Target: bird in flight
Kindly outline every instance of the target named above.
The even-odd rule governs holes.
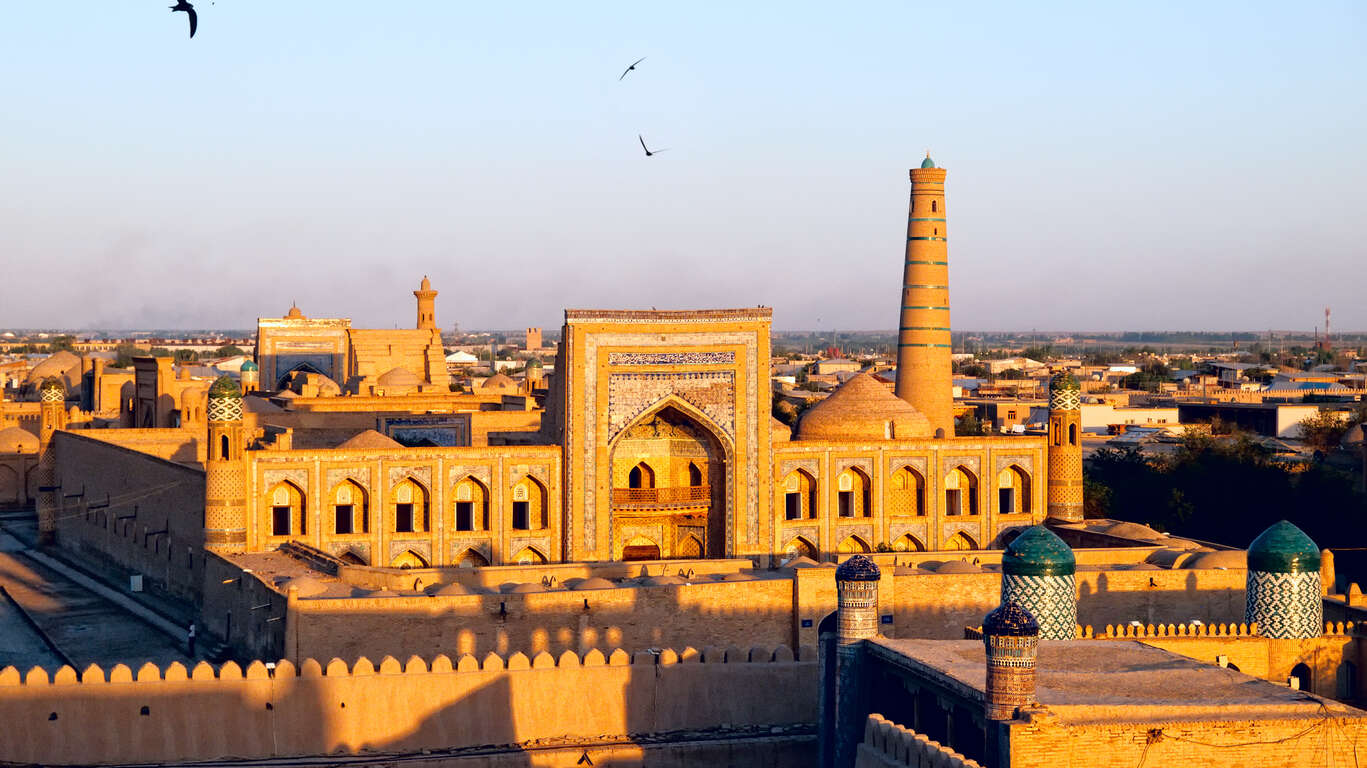
[[[184,0],[177,0],[177,4],[169,8],[174,12],[186,12],[189,19],[190,37],[193,38],[197,27],[197,15],[192,4]]]
[[[642,61],[644,61],[645,56],[631,64],[622,74],[619,78],[619,82],[631,71],[635,70],[637,65]]]
[[[638,138],[644,151],[646,156],[649,157],[668,150],[668,148],[661,148],[653,151],[648,148],[640,134],[638,134]]]

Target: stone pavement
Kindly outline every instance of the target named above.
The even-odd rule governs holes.
[[[195,662],[185,655],[183,631],[141,606],[52,559],[29,549],[24,543],[0,531],[0,584],[28,613],[46,635],[80,669],[93,662],[107,669],[120,662],[135,669],[149,660],[163,667],[175,660],[190,666]],[[54,669],[62,663],[9,603],[0,599],[0,668],[11,664],[24,670],[36,664]],[[202,649],[197,649],[197,658],[203,658]]]

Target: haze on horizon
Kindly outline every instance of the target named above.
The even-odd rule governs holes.
[[[161,1],[15,4],[0,29],[0,60],[9,74],[0,131],[0,327],[246,328],[297,303],[310,316],[351,316],[359,327],[411,326],[414,288],[425,273],[440,292],[436,316],[442,328],[558,327],[563,307],[670,308],[773,305],[776,328],[884,329],[896,325],[910,168],[929,150],[945,168],[955,329],[1312,329],[1332,305],[1335,329],[1367,329],[1361,229],[1367,156],[1367,7],[1357,2],[1152,4],[945,5],[881,3],[841,12],[810,2],[653,9],[626,3],[520,5],[201,2],[197,37]],[[644,158],[636,134],[670,152]],[[644,55],[647,59],[621,83],[622,68]]]

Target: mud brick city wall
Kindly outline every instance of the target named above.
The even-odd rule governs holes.
[[[190,671],[177,662],[162,670],[150,662],[135,672],[120,664],[107,672],[94,665],[81,673],[64,666],[51,677],[39,667],[23,675],[12,667],[0,672],[0,721],[6,722],[6,737],[0,741],[0,761],[40,764],[166,762],[370,752],[401,752],[444,749],[452,745],[524,745],[539,739],[555,739],[561,744],[682,731],[722,731],[741,728],[810,727],[815,723],[817,672],[815,661],[795,661],[788,647],[696,653],[602,652],[498,656],[410,658],[405,664],[388,657],[376,664],[362,657],[350,665],[336,658],[325,665],[310,659],[298,666],[282,660],[273,671],[256,661],[244,669],[231,661],[217,670],[203,662]]]

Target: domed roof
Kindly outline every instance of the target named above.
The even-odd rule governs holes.
[[[244,362],[240,368],[240,372],[255,372],[259,371],[259,366],[254,361],[249,360]]]
[[[36,453],[39,448],[39,440],[35,435],[17,426],[13,426],[0,431],[0,454],[13,453]]]
[[[540,369],[544,367],[544,366],[540,359],[536,358],[532,358],[532,359],[528,361],[525,367],[528,369]]]
[[[1002,560],[1002,569],[1004,574],[1036,576],[1066,576],[1076,572],[1076,559],[1070,547],[1058,536],[1043,525],[1036,525],[1026,529],[1006,547]]]
[[[1318,571],[1321,563],[1320,549],[1300,528],[1283,519],[1269,527],[1250,544],[1247,553],[1248,570],[1254,571],[1292,573]]]
[[[1146,541],[1154,541],[1163,538],[1162,534],[1147,526],[1135,523],[1121,521],[1102,529],[1105,534],[1122,538],[1128,538]]]
[[[218,399],[242,399],[242,394],[240,388],[236,380],[228,376],[224,375],[217,378],[208,389],[208,397]]]
[[[1080,383],[1076,377],[1069,371],[1063,371],[1053,376],[1050,380],[1049,386],[1050,392],[1057,391],[1068,391],[1066,390],[1081,391]]]
[[[303,598],[314,597],[326,592],[328,588],[326,584],[315,578],[304,576],[290,578],[280,585],[282,590],[287,592],[291,588],[297,588],[298,592],[298,597]]]
[[[60,391],[64,397],[66,390],[66,385],[60,377],[54,375],[45,377],[38,386],[38,390],[40,393],[52,391]]]
[[[1014,602],[1005,602],[984,617],[982,628],[983,636],[1011,636],[1022,637],[1039,635],[1039,627],[1037,621],[1025,608]]]
[[[27,375],[26,379],[27,383],[39,382],[48,377],[63,375],[75,368],[79,369],[81,362],[78,356],[67,350],[59,350],[37,364]]]
[[[501,591],[508,594],[521,594],[540,593],[548,591],[544,584],[533,582],[526,582],[528,583],[504,584]]]
[[[288,318],[294,318],[296,319],[304,317],[302,311],[293,303],[286,316]]]
[[[936,567],[935,572],[939,574],[956,574],[981,573],[985,570],[980,566],[961,559],[948,561]]]
[[[1208,569],[1221,568],[1235,570],[1244,570],[1247,566],[1247,552],[1240,550],[1226,550],[1202,553],[1182,563],[1181,569]]]
[[[782,567],[791,568],[806,568],[819,567],[820,564],[811,558],[804,556],[797,556],[784,563]]]
[[[928,151],[925,158],[922,162],[920,166],[923,169],[932,168],[936,167],[934,162],[931,158]]]
[[[600,577],[589,577],[575,584],[571,589],[578,591],[583,590],[611,589],[617,586],[610,581]]]
[[[508,388],[514,388],[516,384],[513,379],[502,373],[495,373],[482,383],[481,388],[485,389]]]
[[[846,560],[837,567],[835,577],[837,581],[876,581],[880,579],[881,572],[877,564],[870,558],[864,555],[854,555]]]
[[[453,582],[447,584],[430,587],[426,590],[429,595],[436,596],[460,596],[474,594],[469,588],[457,582]]]
[[[383,374],[378,378],[377,383],[384,386],[419,386],[423,383],[421,379],[411,372],[404,368],[400,367],[395,367]]]
[[[383,450],[403,447],[400,443],[385,435],[373,429],[367,429],[357,434],[335,447],[340,450]]]
[[[847,381],[821,402],[806,411],[798,425],[797,440],[872,440],[928,438],[932,436],[933,431],[927,418],[912,406],[894,395],[869,373],[860,373]]]

